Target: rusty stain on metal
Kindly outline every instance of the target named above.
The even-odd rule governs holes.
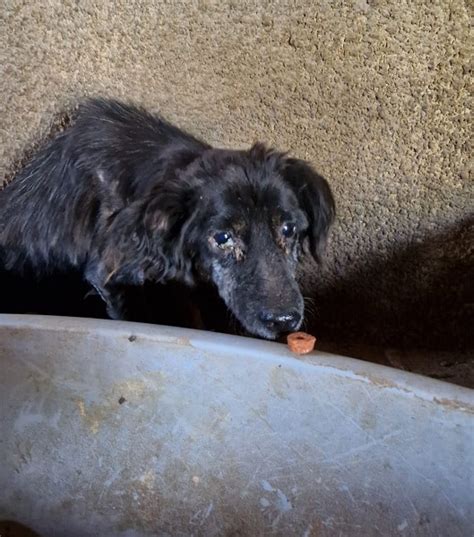
[[[458,410],[469,413],[474,414],[474,406],[456,400],[441,398],[433,397],[433,401],[449,410]]]
[[[130,379],[114,384],[112,388],[102,403],[90,403],[86,405],[85,401],[81,399],[76,399],[76,404],[81,418],[92,434],[96,435],[100,428],[102,423],[106,421],[109,427],[112,423],[116,426],[120,426],[120,415],[116,413],[119,410],[116,403],[118,401],[121,406],[126,400],[132,405],[143,404],[144,399],[158,401],[162,389],[161,384],[163,380],[161,372],[156,372],[147,374],[146,380],[138,379]]]

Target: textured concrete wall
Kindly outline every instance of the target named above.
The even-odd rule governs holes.
[[[418,346],[468,347],[473,344],[466,319],[471,315],[474,299],[468,273],[472,265],[472,180],[469,174],[469,60],[472,52],[467,3],[460,0],[377,1],[255,1],[245,0],[165,2],[58,0],[31,2],[5,0],[0,7],[0,165],[7,171],[23,150],[48,132],[53,117],[84,95],[105,94],[135,100],[161,113],[214,144],[237,147],[259,138],[310,160],[331,182],[337,199],[338,215],[325,270],[307,267],[305,277],[309,292],[318,299],[319,316],[315,329],[329,339]]]

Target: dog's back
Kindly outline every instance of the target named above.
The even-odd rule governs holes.
[[[150,184],[163,176],[163,167],[170,161],[169,154],[178,151],[200,152],[206,145],[181,131],[160,118],[139,108],[111,100],[96,99],[87,101],[79,107],[72,125],[45,146],[0,193],[0,262],[8,267],[19,267],[25,259],[37,267],[82,265],[90,252],[99,227],[128,201],[143,194],[150,188]]]

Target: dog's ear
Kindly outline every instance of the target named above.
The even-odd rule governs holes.
[[[146,205],[144,216],[144,222],[145,232],[154,255],[167,265],[167,273],[173,273],[173,277],[179,276],[191,284],[192,280],[192,259],[187,249],[188,244],[189,230],[197,215],[195,195],[195,191],[187,189],[182,186],[174,184],[155,192]]]
[[[165,237],[172,233],[177,231],[185,221],[188,215],[188,206],[186,193],[180,189],[175,187],[167,187],[154,191],[148,200],[145,208],[144,219],[145,228],[148,234],[152,237]]]
[[[335,202],[330,188],[326,180],[321,176],[306,162],[302,160],[291,158],[286,158],[283,173],[285,179],[292,188],[296,195],[301,208],[305,213],[308,219],[309,224],[307,233],[303,241],[316,261],[321,261],[325,246],[329,230],[334,220],[335,214]]]

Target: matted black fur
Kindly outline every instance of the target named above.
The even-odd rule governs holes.
[[[94,99],[82,103],[73,124],[44,147],[0,193],[0,259],[7,269],[20,269],[26,261],[40,271],[72,267],[80,270],[105,301],[111,318],[126,318],[121,290],[124,285],[142,286],[146,280],[161,282],[176,281],[191,285],[197,281],[212,281],[230,310],[250,333],[273,339],[281,332],[298,329],[303,317],[304,301],[295,279],[296,264],[303,248],[319,260],[334,214],[334,200],[327,182],[305,162],[257,144],[244,151],[216,149],[142,109],[111,100]]]

